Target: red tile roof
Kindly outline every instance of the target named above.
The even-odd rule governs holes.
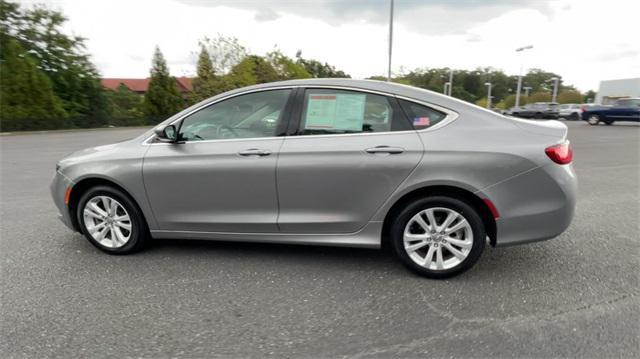
[[[103,78],[101,80],[102,86],[106,88],[111,90],[115,90],[122,84],[132,91],[141,93],[145,93],[147,92],[150,80],[149,78],[142,79],[120,78]],[[180,92],[188,92],[192,91],[192,78],[181,76],[183,77],[174,77],[177,87]]]

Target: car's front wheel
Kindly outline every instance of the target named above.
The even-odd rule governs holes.
[[[77,207],[77,219],[82,232],[91,243],[102,251],[112,254],[125,254],[135,252],[143,246],[148,236],[147,226],[142,214],[135,203],[125,194],[118,189],[106,186],[98,186],[90,189],[82,195]]]
[[[475,209],[464,201],[448,197],[438,196],[420,199],[410,204],[399,213],[391,228],[391,241],[395,253],[407,267],[419,274],[429,278],[447,278],[461,273],[472,267],[480,257],[486,243],[486,232],[481,218]]]
[[[568,119],[572,121],[576,121],[579,120],[579,115],[576,113],[572,113],[569,117]]]

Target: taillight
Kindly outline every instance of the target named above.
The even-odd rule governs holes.
[[[550,159],[556,163],[564,165],[564,164],[568,164],[572,162],[573,154],[569,141],[565,141],[567,142],[562,143],[552,146],[546,148],[545,152]]]

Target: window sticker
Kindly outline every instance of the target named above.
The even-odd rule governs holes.
[[[366,94],[348,94],[322,95],[318,94],[309,96],[308,104],[306,114],[305,129],[325,129],[345,131],[362,131],[364,120],[364,115],[366,98]]]
[[[415,119],[414,117],[413,124],[415,126],[430,126],[430,121],[429,117],[416,117]]]

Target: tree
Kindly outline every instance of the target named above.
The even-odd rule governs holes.
[[[557,97],[557,99],[558,103],[562,104],[571,103],[581,103],[582,101],[583,95],[576,91],[562,91]]]
[[[312,76],[310,74],[301,63],[295,62],[290,58],[286,56],[276,49],[276,50],[269,52],[265,57],[266,59],[276,71],[279,80],[297,79],[304,78],[308,78]]]
[[[551,94],[547,92],[535,92],[529,97],[529,101],[530,103],[541,102],[550,102],[552,98]]]
[[[42,71],[36,67],[36,63],[22,47],[18,41],[7,36],[3,33],[0,38],[0,114],[2,131],[41,129],[52,129],[62,127],[70,127],[70,123],[59,99],[54,93],[50,81]]]
[[[0,1],[0,25],[2,33],[18,41],[27,53],[32,54],[32,59],[36,65],[40,69],[50,78],[54,93],[61,99],[64,109],[78,126],[97,126],[105,124],[109,114],[109,106],[96,69],[85,51],[85,39],[78,36],[70,36],[63,32],[64,25],[67,20],[62,13],[37,6],[23,11],[18,5],[5,1]]]
[[[240,44],[237,38],[233,37],[226,37],[219,34],[216,38],[211,39],[206,37],[200,41],[200,46],[206,49],[210,56],[214,72],[219,75],[224,75],[231,71],[231,69],[242,61],[248,54],[246,48]]]
[[[596,92],[592,90],[588,90],[584,95],[582,102],[586,103],[590,103],[594,102],[596,96]]]
[[[106,92],[109,99],[112,110],[112,124],[117,125],[143,125],[144,109],[144,97],[131,91],[125,86],[125,85],[121,84],[116,90]]]
[[[219,78],[216,76],[211,58],[209,53],[205,47],[201,45],[201,50],[198,57],[197,68],[197,76],[193,79],[192,86],[193,86],[192,101],[197,102],[206,99],[219,93]]]
[[[296,63],[302,66],[309,75],[314,78],[350,78],[350,76],[344,72],[335,68],[335,67],[330,65],[325,62],[324,64],[316,60],[308,59],[304,59],[302,56],[302,52],[299,50],[296,55]]]
[[[516,95],[514,94],[510,95],[509,95],[504,99],[504,103],[505,109],[508,109],[515,106],[515,103]],[[526,96],[521,95],[519,101],[519,105],[522,106],[528,103],[530,99]]]
[[[171,115],[180,110],[183,105],[183,101],[176,85],[175,79],[170,76],[169,70],[165,60],[158,46],[156,46],[153,57],[152,63],[152,67],[150,71],[150,78],[149,87],[145,97],[144,105],[145,109],[145,114],[149,117],[152,122],[162,119],[167,116]]]

